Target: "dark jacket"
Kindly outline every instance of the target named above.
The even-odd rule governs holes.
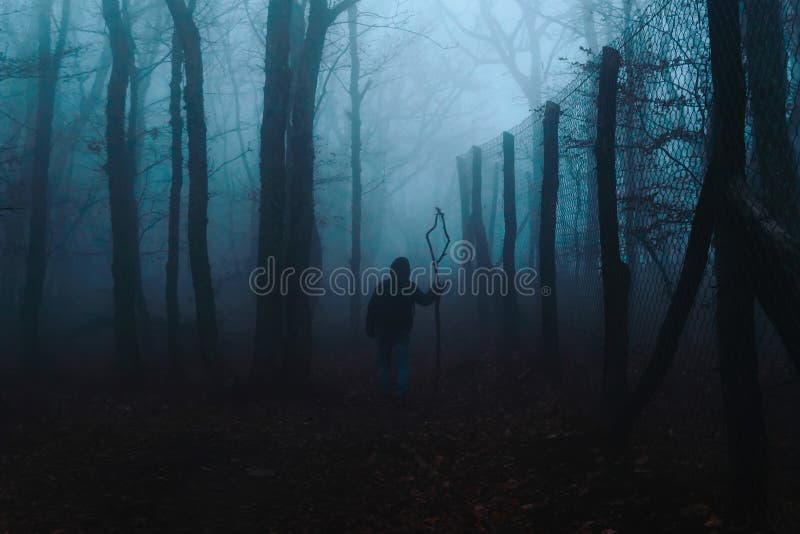
[[[368,337],[375,337],[378,333],[383,338],[392,339],[401,333],[410,331],[412,327],[416,303],[426,307],[436,301],[437,295],[432,291],[424,293],[414,284],[410,282],[406,289],[401,291],[391,291],[391,285],[389,280],[385,280],[381,285],[380,289],[373,294],[369,302],[367,311],[366,328]]]

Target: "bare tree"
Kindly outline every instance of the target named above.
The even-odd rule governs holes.
[[[106,168],[109,178],[109,194],[113,245],[114,313],[115,346],[121,370],[125,376],[130,376],[138,371],[140,365],[136,315],[137,279],[139,256],[139,236],[137,210],[134,194],[131,158],[125,132],[125,115],[127,94],[131,70],[132,46],[129,24],[122,16],[118,0],[103,0],[103,15],[108,29],[112,55],[112,70],[108,86],[106,116],[106,140],[108,159]]]
[[[786,117],[787,85],[787,58],[782,29],[781,4],[780,0],[744,0],[745,21],[744,46],[747,58],[746,65],[750,90],[750,105],[752,110],[754,134],[758,168],[768,206],[779,220],[790,228],[797,229],[798,212],[796,206],[798,189],[795,159],[790,140]]]
[[[284,265],[285,227],[285,211],[287,180],[286,155],[286,136],[288,124],[291,80],[290,59],[291,42],[292,0],[271,0],[268,13],[265,61],[265,79],[260,146],[260,202],[258,264],[266,268],[269,261],[275,261],[276,270]],[[257,299],[255,349],[252,374],[257,379],[262,379],[272,370],[276,369],[284,355],[285,328],[284,301],[278,290]]]
[[[63,1],[59,32],[54,50],[51,50],[51,21],[53,0],[39,0],[39,74],[33,168],[31,183],[31,213],[26,270],[26,279],[21,313],[22,349],[26,366],[32,366],[38,355],[38,337],[39,319],[46,268],[47,256],[48,190],[50,159],[51,161],[53,119],[60,66],[64,53],[71,6],[71,0]]]
[[[327,32],[336,19],[359,0],[343,0],[331,8],[325,0],[310,0],[309,18],[302,53],[295,73],[291,125],[288,135],[288,167],[291,178],[289,189],[290,212],[289,216],[287,265],[295,269],[296,274],[302,273],[310,266],[312,242],[315,226],[314,199],[314,145],[313,124],[315,112],[316,96],[321,63]],[[308,376],[312,351],[312,339],[311,310],[309,298],[301,289],[299,277],[294,277],[290,286],[287,300],[288,370],[290,377],[302,381]]]
[[[218,337],[215,301],[208,250],[207,228],[208,224],[208,170],[207,133],[203,87],[203,63],[200,34],[191,12],[183,0],[165,0],[172,16],[176,31],[183,47],[186,82],[184,94],[188,139],[188,150],[189,154],[188,169],[189,178],[188,233],[189,257],[195,295],[197,344],[201,357],[208,363],[217,362]]]
[[[168,348],[170,360],[170,371],[174,377],[180,375],[180,350],[178,333],[180,318],[178,291],[180,252],[180,229],[181,193],[183,182],[183,120],[181,108],[184,54],[182,41],[175,26],[172,35],[171,68],[169,106],[171,138],[171,181],[169,202],[168,241],[168,248],[166,270],[166,299]],[[196,0],[190,0],[188,11],[193,14]]]
[[[356,340],[360,331],[362,300],[361,296],[360,277],[362,257],[362,199],[363,195],[362,180],[362,115],[361,108],[365,95],[369,88],[369,82],[362,90],[361,83],[361,66],[359,46],[358,7],[354,5],[348,9],[349,48],[351,61],[349,92],[351,104],[350,118],[351,124],[351,161],[352,185],[351,216],[352,220],[351,231],[351,269],[355,275],[356,285],[354,293],[351,299],[350,318],[350,326],[352,339]]]

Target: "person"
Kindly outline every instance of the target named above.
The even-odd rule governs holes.
[[[409,337],[413,322],[416,304],[427,306],[435,302],[439,297],[436,291],[422,292],[410,279],[411,269],[409,259],[400,256],[391,263],[390,278],[383,280],[370,299],[367,310],[366,327],[368,337],[376,338],[379,373],[380,391],[385,395],[391,395],[394,381],[396,385],[396,394],[402,399],[407,395],[409,376]],[[397,367],[396,377],[392,377],[392,359]]]

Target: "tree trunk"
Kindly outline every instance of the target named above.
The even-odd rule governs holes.
[[[289,220],[289,242],[287,254],[287,265],[293,268],[298,275],[310,266],[312,239],[315,223],[314,198],[314,160],[313,119],[315,111],[315,97],[326,32],[331,22],[326,2],[322,0],[312,0],[306,37],[301,58],[296,72],[291,126],[288,138],[288,161],[291,178],[289,186],[290,211]],[[287,366],[288,379],[293,382],[304,382],[308,377],[312,352],[312,318],[309,298],[301,289],[299,278],[295,276],[290,284],[287,299],[287,327],[289,351]]]
[[[284,266],[285,240],[285,212],[287,180],[286,155],[286,136],[288,123],[291,74],[289,63],[290,53],[290,25],[293,0],[271,0],[268,15],[268,27],[265,57],[265,79],[263,113],[260,137],[260,204],[258,265],[266,269],[270,261],[274,262],[276,275]],[[285,355],[285,328],[284,299],[280,292],[275,290],[266,295],[260,296],[257,301],[255,347],[253,366],[251,372],[253,379],[262,380],[280,365]]]
[[[483,221],[482,198],[482,153],[480,147],[472,147],[472,180],[471,203],[471,227],[470,234],[475,250],[475,268],[483,271],[492,267],[486,232]],[[482,328],[489,323],[489,304],[487,292],[478,289],[477,301],[478,323]]]
[[[113,64],[107,92],[106,125],[106,137],[108,160],[106,167],[109,177],[109,195],[113,249],[112,272],[114,283],[114,316],[115,346],[121,371],[124,377],[132,377],[139,369],[139,346],[137,337],[136,304],[137,291],[136,286],[137,264],[139,260],[139,241],[138,220],[134,195],[130,156],[125,134],[125,115],[127,91],[129,82],[132,44],[127,23],[121,16],[118,0],[103,0],[103,14],[109,33]]]
[[[581,0],[581,16],[584,34],[584,36],[588,49],[594,54],[598,53],[600,49],[594,16],[594,0]]]
[[[756,296],[774,326],[795,366],[800,370],[800,279],[797,275],[800,270],[800,242],[785,229],[781,225],[760,202],[753,198],[746,185],[741,181],[727,190],[727,200],[734,213],[737,235],[744,236],[741,242],[745,245],[746,263],[750,268],[750,274]]]
[[[616,172],[616,126],[618,77],[621,60],[618,51],[605,46],[602,57],[597,105],[597,135],[595,147],[595,155],[597,167],[597,190],[602,267],[604,311],[604,389],[610,413],[619,414],[624,405],[627,389],[628,333],[628,317],[630,282],[630,271],[620,256],[619,229],[616,192],[617,179]]]
[[[766,205],[783,225],[794,231],[800,229],[796,164],[787,126],[786,108],[787,96],[787,57],[782,28],[781,3],[777,0],[744,0],[744,11],[746,18],[744,38],[748,84],[750,89],[750,104],[753,116],[753,127],[758,167],[766,199]]]
[[[235,131],[249,190],[248,193],[257,191],[258,184],[250,163],[248,155],[250,151],[248,143],[243,134],[242,121],[242,109],[240,88],[233,62],[229,41],[226,45],[225,59],[226,67],[233,91],[234,117]],[[258,209],[249,206],[250,224],[247,235],[250,246],[245,261],[248,266],[257,265],[258,259],[258,226],[259,222]],[[238,206],[233,206],[233,209],[238,209]]]
[[[209,258],[207,237],[208,187],[207,135],[204,106],[203,79],[203,64],[200,35],[191,13],[182,0],[165,0],[170,11],[183,48],[186,79],[184,98],[186,107],[189,159],[188,163],[189,185],[188,220],[188,237],[189,257],[195,295],[197,339],[198,350],[206,363],[218,363],[218,337],[215,301]]]
[[[541,196],[541,207],[539,249],[541,290],[540,297],[542,304],[542,324],[543,354],[548,372],[555,382],[560,378],[560,359],[558,351],[559,334],[558,325],[556,281],[556,262],[555,257],[557,209],[559,181],[559,163],[558,132],[560,117],[560,109],[557,103],[547,102],[543,121],[544,159],[544,166]]]
[[[629,401],[619,428],[621,434],[628,434],[635,421],[660,387],[666,374],[671,367],[688,318],[693,306],[708,263],[709,249],[714,229],[714,208],[722,176],[715,170],[715,162],[711,161],[705,176],[693,219],[681,273],[657,337],[654,352]],[[712,122],[712,131],[717,132],[720,120]],[[717,138],[716,134],[712,133],[712,138]]]
[[[757,522],[763,521],[765,510],[766,471],[766,434],[762,411],[758,372],[752,282],[747,272],[746,257],[729,208],[720,195],[715,205],[716,232],[717,328],[724,407],[735,502],[733,510]],[[719,135],[713,139],[712,157],[726,185],[745,174],[746,154],[744,134],[746,106],[745,78],[741,55],[741,35],[738,3],[722,0],[707,0],[710,35],[712,72],[714,87],[714,120],[720,120]]]
[[[361,331],[361,306],[362,302],[360,282],[361,276],[362,197],[362,164],[361,160],[362,142],[362,130],[361,107],[363,94],[359,86],[361,73],[360,66],[358,31],[358,9],[355,5],[348,9],[349,44],[351,61],[350,82],[349,92],[351,100],[351,159],[352,181],[352,214],[351,269],[354,276],[355,284],[354,293],[351,297],[350,320],[350,330],[352,341],[357,340]]]
[[[61,25],[55,50],[51,52],[51,22],[52,0],[39,0],[38,28],[39,34],[39,76],[31,188],[31,214],[29,230],[25,285],[21,313],[21,344],[24,367],[32,368],[38,364],[38,332],[47,257],[48,188],[51,153],[53,118],[59,69],[64,49],[71,2],[67,0],[62,3]]]
[[[515,168],[515,138],[509,133],[503,132],[504,182],[503,196],[504,202],[504,217],[505,225],[503,249],[503,267],[508,285],[506,294],[503,299],[503,350],[506,355],[510,355],[512,350],[517,347],[518,338],[517,333],[517,308],[515,282],[516,267],[515,262],[515,252],[517,232]]]
[[[181,106],[182,93],[183,49],[178,33],[174,29],[172,38],[170,94],[169,104],[171,137],[171,182],[169,202],[168,249],[166,269],[166,300],[168,348],[170,363],[170,373],[175,376],[181,373],[179,331],[180,316],[178,286],[179,277],[181,192],[183,183],[183,122]]]
[[[637,144],[636,133],[639,127],[636,123],[638,116],[646,112],[642,111],[640,102],[646,92],[641,80],[642,76],[633,61],[627,61],[625,65],[626,78],[625,87],[627,98],[623,98],[624,103],[622,116],[623,126],[623,144],[625,148],[623,152],[623,165],[628,171],[623,174],[623,215],[624,219],[623,232],[625,256],[631,275],[631,283],[633,287],[639,264],[637,239],[636,235],[637,227],[636,217],[637,211],[634,199],[638,191],[637,186],[637,180],[643,180],[639,173],[633,171],[637,168],[636,156],[640,154],[633,147]],[[624,25],[623,34],[625,40],[622,52],[625,57],[633,58],[633,48],[639,44],[634,42],[633,0],[623,0],[623,21]]]
[[[130,103],[128,117],[127,141],[131,167],[130,171],[134,184],[134,193],[137,198],[141,195],[137,187],[139,180],[139,162],[141,155],[141,140],[144,134],[145,124],[144,106],[149,83],[149,74],[143,74],[137,66],[137,52],[130,22],[127,24],[128,38],[133,45],[130,51]],[[151,326],[151,320],[144,293],[143,280],[141,268],[141,260],[139,256],[136,267],[137,307],[139,333],[144,351],[148,353],[152,352],[154,348]],[[123,2],[122,17],[130,21],[130,16],[127,9],[127,2]]]
[[[290,213],[289,217],[287,265],[294,269],[296,274],[290,281],[287,299],[287,337],[289,351],[287,365],[288,379],[293,382],[301,383],[306,381],[309,375],[312,352],[312,316],[309,296],[302,290],[300,276],[310,266],[312,241],[315,225],[314,198],[314,147],[313,128],[318,80],[327,31],[336,18],[346,9],[355,4],[357,0],[344,0],[334,8],[328,8],[326,0],[311,0],[308,24],[303,50],[296,72],[291,126],[288,136],[288,167],[291,178],[289,186]]]
[[[21,318],[20,309],[20,287],[19,280],[22,270],[22,257],[24,249],[25,222],[22,210],[14,210],[3,215],[0,219],[4,228],[4,243],[2,253],[0,253],[0,333],[4,342],[1,346],[7,354],[11,354],[12,341],[20,341],[18,334],[17,322]],[[11,207],[24,205],[25,201],[24,183],[18,179],[9,182],[6,199]]]

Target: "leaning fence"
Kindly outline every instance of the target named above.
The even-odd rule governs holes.
[[[632,384],[649,361],[679,276],[708,161],[712,86],[708,19],[705,0],[662,0],[653,2],[611,47],[622,56],[616,93],[616,207],[620,258],[630,269],[628,378]],[[516,265],[546,269],[540,254],[547,216],[546,110],[559,109],[557,137],[557,200],[555,208],[555,291],[559,355],[564,380],[578,385],[589,394],[602,392],[603,382],[604,309],[596,148],[600,57],[585,64],[572,82],[547,104],[506,133],[514,136],[513,158],[503,151],[503,134],[470,150],[458,158],[465,237],[473,236],[475,172],[480,174],[482,217],[491,263],[501,265],[504,236],[504,172],[510,164],[515,170]],[[744,59],[749,91],[746,132],[748,187],[774,211],[798,237],[800,126],[800,21],[798,0],[769,0],[778,10],[763,9],[763,3],[744,1]],[[719,376],[716,334],[714,251],[712,247],[703,281],[679,345],[670,380],[694,384],[680,389],[682,397],[674,410],[697,411],[705,403],[718,404],[710,397]],[[760,381],[766,400],[797,397],[797,372],[772,326],[760,309],[756,311]],[[553,328],[541,328],[548,311],[541,307],[541,317],[527,317],[525,327],[546,338]],[[775,176],[784,176],[783,186],[774,186]]]

